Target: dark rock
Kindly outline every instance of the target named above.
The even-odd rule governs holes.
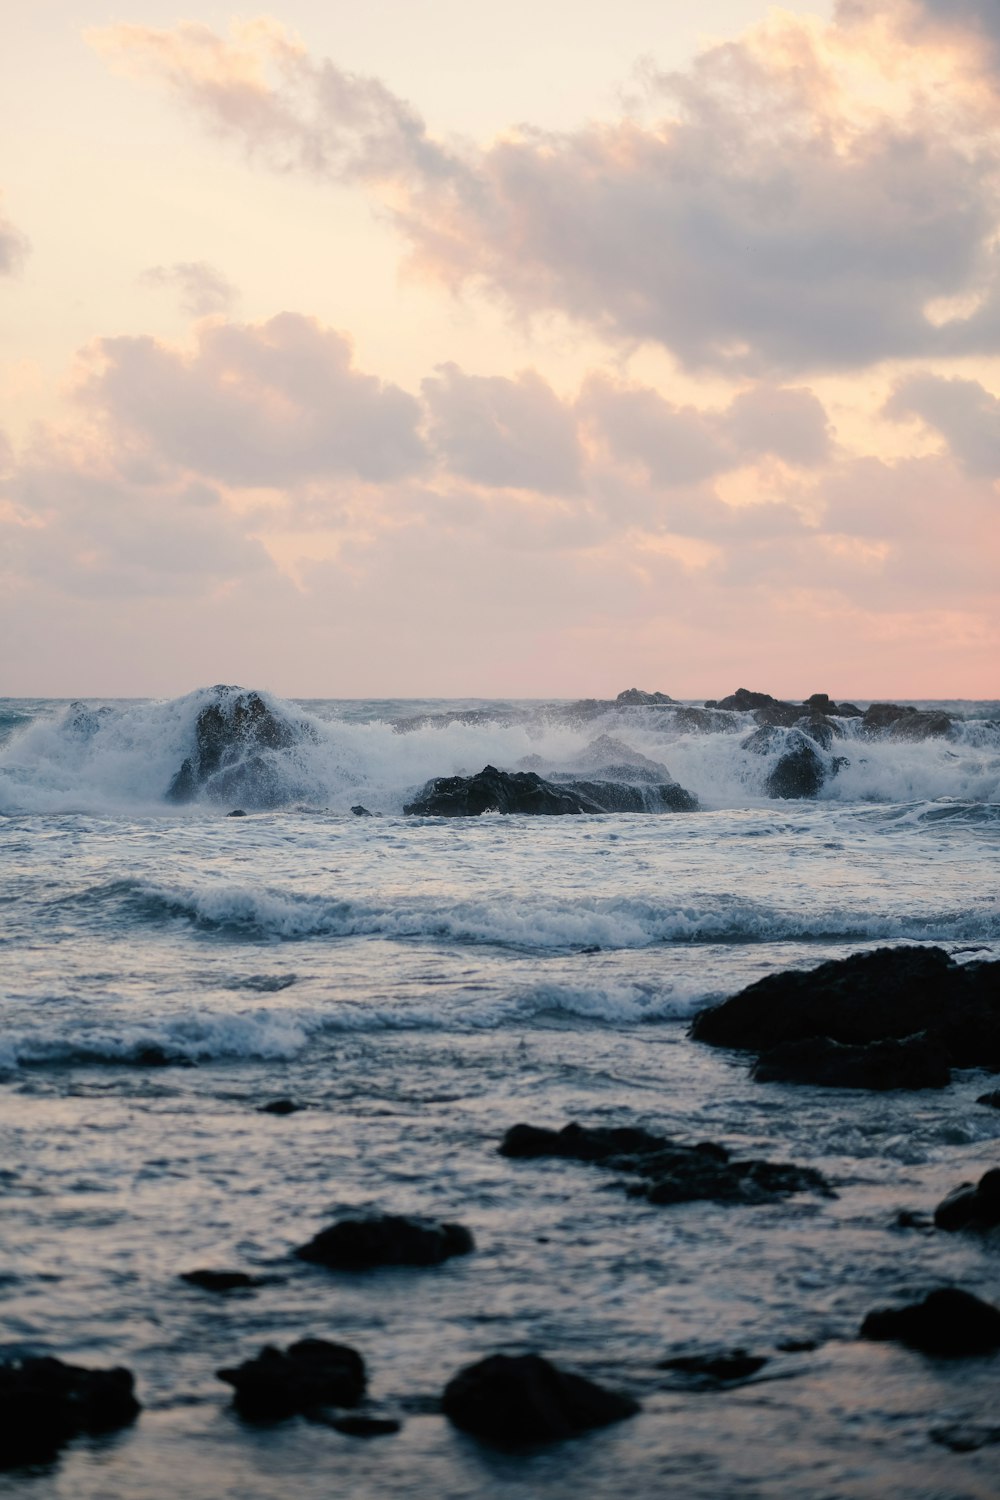
[[[700,708],[679,706],[672,711],[670,721],[671,728],[678,733],[727,733],[736,732],[744,727],[743,721],[736,713],[719,711],[711,702]]]
[[[234,809],[227,814],[226,816],[230,818],[242,818],[248,816],[244,809]]]
[[[778,1341],[775,1346],[778,1351],[784,1353],[795,1353],[812,1352],[820,1347],[820,1342],[815,1339],[805,1339],[788,1338]]]
[[[180,1279],[202,1290],[221,1294],[235,1289],[250,1288],[259,1284],[258,1279],[244,1272],[226,1270],[196,1269],[188,1272],[180,1273]]]
[[[870,705],[862,717],[862,730],[871,737],[887,736],[896,739],[917,740],[948,735],[952,727],[952,721],[948,715],[939,711],[921,711],[910,706],[879,703]]]
[[[903,947],[879,949],[829,961],[810,971],[788,971],[763,978],[731,998],[698,1014],[692,1026],[692,1036],[711,1045],[764,1051],[785,1042],[820,1036],[852,1047],[891,1038],[902,1039],[922,1030],[952,1066],[1000,1068],[1000,961],[956,965],[942,948]]]
[[[780,1044],[762,1054],[752,1071],[752,1076],[759,1082],[786,1082],[836,1088],[881,1090],[912,1090],[945,1088],[952,1078],[947,1060],[923,1034],[901,1040],[890,1039],[861,1046],[844,1045],[825,1037],[812,1037]]]
[[[352,1347],[313,1338],[297,1342],[283,1352],[272,1346],[264,1346],[256,1358],[217,1372],[218,1378],[235,1388],[234,1402],[241,1414],[253,1420],[279,1420],[318,1406],[356,1406],[364,1396],[367,1380],[363,1358]]]
[[[398,1419],[358,1413],[335,1416],[329,1424],[333,1429],[345,1435],[362,1438],[369,1438],[394,1434],[400,1431],[402,1425]]]
[[[955,1452],[964,1453],[976,1451],[987,1445],[1000,1443],[1000,1426],[989,1426],[970,1423],[958,1423],[933,1429],[929,1433],[932,1441]]]
[[[797,724],[803,716],[801,707],[793,704],[776,702],[760,708],[753,710],[753,717],[755,722],[762,727],[781,727],[790,728]]]
[[[895,1341],[930,1355],[954,1357],[987,1353],[1000,1348],[1000,1309],[960,1289],[944,1288],[929,1293],[923,1302],[896,1309],[880,1309],[866,1315],[859,1336],[866,1339]]]
[[[313,1239],[293,1252],[297,1258],[334,1269],[357,1270],[388,1266],[426,1267],[439,1265],[450,1257],[468,1254],[475,1249],[472,1233],[459,1224],[429,1222],[391,1215],[382,1215],[342,1220],[317,1234]]]
[[[293,1099],[283,1097],[268,1102],[258,1107],[257,1112],[265,1113],[276,1116],[288,1116],[307,1107],[297,1103]]]
[[[558,1132],[523,1124],[510,1128],[498,1149],[503,1155],[522,1158],[553,1157],[595,1163],[642,1180],[629,1186],[629,1193],[659,1206],[694,1201],[753,1204],[770,1203],[800,1191],[814,1191],[830,1197],[831,1191],[823,1176],[812,1169],[757,1160],[731,1161],[725,1148],[709,1141],[685,1146],[636,1128],[584,1127],[573,1122]]]
[[[1000,1226],[1000,1169],[994,1168],[983,1175],[977,1184],[964,1183],[950,1193],[937,1207],[934,1214],[934,1223],[937,1228],[947,1231],[966,1229],[982,1230]]]
[[[834,739],[842,735],[843,731],[841,727],[835,720],[823,715],[812,714],[796,718],[794,725],[824,750],[831,750]]]
[[[780,701],[769,694],[751,691],[740,687],[736,692],[723,699],[717,701],[716,705],[719,709],[746,712],[776,704]]]
[[[672,704],[675,700],[661,692],[647,692],[634,687],[619,693],[615,701],[619,706],[656,706]]]
[[[255,808],[274,807],[287,798],[287,790],[276,775],[274,761],[267,753],[288,749],[302,738],[303,726],[294,726],[270,709],[258,693],[220,685],[214,689],[215,698],[201,709],[195,723],[195,752],[185,759],[168,788],[167,799],[176,802],[186,802],[203,792],[216,799],[235,800]]]
[[[537,1354],[511,1356],[498,1354],[463,1369],[444,1388],[442,1410],[458,1428],[488,1442],[506,1447],[555,1442],[629,1417],[640,1411],[637,1401],[606,1389],[578,1375],[560,1369]]]
[[[918,1211],[910,1210],[900,1210],[896,1215],[894,1221],[894,1227],[903,1230],[916,1230],[927,1231],[932,1227],[931,1222],[927,1215]]]
[[[813,693],[802,703],[804,707],[817,714],[826,714],[832,711],[834,706],[831,702],[829,695],[825,693]]]
[[[67,1364],[51,1356],[39,1356],[0,1361],[0,1469],[52,1460],[64,1445],[81,1433],[98,1434],[130,1424],[142,1408],[135,1397],[133,1375],[125,1368],[94,1370]]]
[[[749,1355],[744,1349],[736,1349],[720,1353],[670,1357],[657,1363],[656,1369],[672,1371],[692,1378],[695,1383],[709,1387],[746,1381],[759,1372],[769,1361],[766,1357]]]
[[[617,773],[613,779],[638,779],[650,782],[668,782],[672,779],[666,766],[638,752],[618,738],[605,734],[595,738],[585,748],[580,757],[580,763],[588,767],[591,774],[600,779],[608,779],[608,772],[613,770]]]
[[[361,804],[351,806],[351,813],[358,817],[372,817],[373,815],[370,811]]]
[[[754,754],[767,755],[779,752],[779,758],[767,777],[765,790],[769,796],[782,799],[796,799],[812,797],[818,793],[833,768],[820,754],[817,746],[800,730],[787,730],[773,726],[764,726],[751,733],[742,743],[742,748]]]
[[[978,1096],[976,1102],[986,1106],[1000,1109],[1000,1090],[998,1090]]]
[[[637,786],[628,784],[578,781],[558,782],[545,780],[534,772],[505,772],[488,765],[482,772],[470,777],[437,778],[427,783],[419,797],[404,807],[404,814],[422,816],[475,816],[491,811],[507,814],[550,815],[597,814],[613,811],[655,812],[694,809],[698,801],[675,783],[658,786]]]

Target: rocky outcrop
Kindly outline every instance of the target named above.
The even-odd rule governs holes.
[[[191,1271],[180,1273],[180,1279],[198,1289],[217,1294],[224,1294],[232,1290],[252,1288],[262,1283],[259,1278],[241,1271],[200,1268]]]
[[[754,754],[762,755],[779,754],[767,777],[765,787],[768,796],[778,799],[799,799],[816,797],[830,775],[839,769],[840,763],[821,753],[820,746],[800,729],[787,729],[772,725],[765,725],[752,732],[742,743],[742,748]]]
[[[946,1231],[969,1230],[986,1230],[1000,1226],[1000,1168],[986,1171],[977,1184],[964,1183],[950,1193],[938,1206],[934,1214],[935,1227]]]
[[[484,1441],[501,1446],[525,1446],[559,1441],[628,1418],[641,1410],[636,1400],[609,1390],[577,1374],[562,1370],[538,1354],[509,1355],[497,1354],[460,1370],[449,1382],[442,1397],[442,1409],[454,1425]]]
[[[675,701],[668,695],[661,692],[648,692],[634,688],[630,688],[619,693],[615,701],[617,705],[624,707],[643,707],[669,705]]]
[[[947,735],[954,724],[948,714],[938,711],[921,711],[911,706],[882,703],[874,703],[864,713],[862,719],[862,731],[872,738],[887,736],[894,739],[909,740],[919,740]]]
[[[625,1183],[628,1194],[662,1206],[705,1200],[732,1205],[772,1203],[799,1192],[813,1192],[832,1197],[830,1186],[817,1170],[753,1159],[732,1161],[725,1147],[708,1141],[689,1146],[633,1128],[585,1128],[574,1122],[556,1131],[520,1123],[509,1129],[498,1149],[504,1156],[536,1159],[547,1156],[596,1163],[634,1180]]]
[[[486,812],[551,816],[623,812],[649,812],[684,811],[696,809],[698,800],[675,783],[642,783],[609,781],[546,780],[533,771],[507,772],[488,766],[475,776],[434,779],[427,783],[418,797],[404,807],[404,814],[416,816],[477,816]]]
[[[439,1265],[449,1258],[470,1253],[475,1249],[473,1236],[464,1226],[452,1223],[436,1223],[393,1215],[374,1215],[365,1217],[344,1219],[317,1234],[313,1239],[293,1252],[301,1260],[339,1270],[363,1270],[387,1266],[429,1267]]]
[[[67,1364],[49,1355],[0,1361],[0,1469],[51,1461],[65,1444],[82,1433],[97,1434],[117,1429],[134,1421],[141,1408],[134,1394],[133,1376],[126,1368],[92,1369]]]
[[[1000,1348],[1000,1309],[960,1289],[944,1288],[930,1292],[922,1302],[895,1309],[879,1309],[868,1314],[861,1327],[860,1337],[865,1339],[898,1342],[932,1356],[954,1357],[983,1354]]]
[[[692,1035],[705,1044],[764,1052],[781,1045],[819,1036],[852,1048],[923,1033],[946,1066],[1000,1069],[1000,960],[958,965],[939,947],[881,948],[830,962],[808,971],[786,971],[763,978],[731,998],[698,1014],[692,1026]]]
[[[234,1388],[234,1403],[240,1413],[251,1420],[276,1421],[322,1406],[354,1407],[363,1399],[367,1381],[363,1358],[353,1348],[312,1337],[293,1344],[284,1352],[272,1346],[265,1346],[255,1358],[217,1372],[218,1378]]]
[[[837,1088],[880,1090],[911,1090],[944,1088],[950,1083],[950,1069],[946,1058],[923,1034],[901,1040],[890,1039],[861,1046],[846,1045],[818,1036],[783,1043],[763,1053],[752,1069],[752,1076],[759,1082],[785,1082]]]
[[[165,794],[169,801],[185,803],[201,795],[258,809],[276,806],[288,799],[289,791],[285,778],[278,774],[271,752],[286,750],[300,741],[302,730],[273,712],[258,693],[220,685],[213,690],[215,697],[196,715],[194,751],[183,762]]]

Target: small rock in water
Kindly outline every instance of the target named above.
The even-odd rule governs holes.
[[[932,1441],[953,1451],[961,1453],[972,1452],[991,1444],[1000,1443],[1000,1426],[988,1426],[971,1423],[958,1423],[933,1429],[929,1434]]]
[[[234,1402],[241,1414],[253,1420],[279,1420],[318,1406],[356,1406],[364,1396],[367,1380],[363,1358],[351,1347],[315,1338],[299,1341],[283,1352],[272,1346],[265,1346],[256,1358],[217,1372],[218,1378],[234,1388]]]
[[[744,1349],[735,1349],[716,1354],[677,1356],[658,1362],[656,1369],[677,1372],[707,1386],[723,1385],[746,1381],[761,1370],[768,1362],[767,1357],[749,1355]]]
[[[894,1227],[903,1230],[915,1229],[920,1230],[928,1230],[932,1227],[931,1222],[926,1214],[912,1210],[899,1210],[894,1220]]]
[[[232,818],[243,818],[247,816],[246,810],[240,809],[235,809],[226,814],[227,817]]]
[[[1000,1309],[960,1289],[944,1288],[929,1293],[922,1303],[911,1304],[898,1309],[878,1309],[866,1315],[859,1336],[865,1339],[898,1342],[932,1356],[957,1357],[988,1353],[1000,1348]]]
[[[398,1419],[358,1413],[337,1416],[328,1423],[335,1430],[349,1436],[368,1438],[394,1434],[400,1431],[402,1424]]]
[[[297,1258],[334,1269],[359,1270],[390,1266],[426,1267],[439,1265],[451,1257],[470,1253],[475,1247],[471,1233],[459,1224],[430,1222],[392,1215],[379,1215],[363,1218],[344,1219],[317,1234],[313,1239],[293,1252]]]
[[[805,1338],[807,1339],[786,1338],[778,1342],[775,1346],[778,1351],[784,1353],[795,1353],[812,1352],[820,1347],[820,1342],[815,1339]]]
[[[0,1361],[0,1469],[52,1460],[63,1446],[81,1433],[103,1433],[130,1424],[142,1409],[134,1394],[133,1376],[126,1368],[90,1369],[66,1364],[51,1355]]]
[[[287,1097],[283,1097],[268,1102],[257,1107],[257,1112],[278,1116],[286,1116],[307,1108]]]
[[[986,1171],[977,1184],[964,1183],[954,1190],[938,1205],[934,1215],[934,1223],[937,1228],[947,1231],[966,1229],[981,1230],[989,1229],[1000,1225],[1000,1168]]]
[[[632,1398],[606,1389],[578,1375],[562,1370],[537,1354],[511,1356],[499,1354],[462,1369],[446,1386],[442,1401],[443,1411],[458,1428],[488,1442],[503,1446],[518,1446],[559,1441],[631,1416],[641,1409]]]
[[[202,1290],[220,1294],[237,1289],[253,1287],[259,1284],[258,1278],[241,1271],[206,1269],[196,1269],[191,1271],[180,1273],[180,1279]]]
[[[989,1107],[1000,1109],[1000,1090],[979,1095],[976,1102]]]
[[[670,1147],[673,1143],[668,1139],[635,1127],[584,1127],[575,1122],[571,1122],[558,1131],[522,1123],[512,1126],[506,1133],[498,1149],[501,1155],[517,1158],[532,1158],[553,1156],[576,1160],[598,1162],[626,1154],[642,1154]]]
[[[784,1043],[764,1052],[752,1069],[751,1076],[759,1082],[782,1082],[851,1089],[888,1090],[942,1089],[951,1082],[951,1073],[947,1060],[924,1034],[899,1040],[892,1039],[856,1046],[842,1044],[825,1037],[813,1037]]]
[[[370,811],[361,804],[351,806],[351,813],[358,817],[372,817],[373,815]]]

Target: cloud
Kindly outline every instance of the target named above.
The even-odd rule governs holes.
[[[975,97],[934,74],[935,51],[914,43],[886,57],[882,33],[855,11],[830,28],[781,14],[737,40],[707,48],[685,74],[646,73],[648,120],[635,116],[557,134],[523,127],[484,149],[441,144],[412,109],[376,80],[359,78],[315,59],[274,21],[237,26],[228,39],[188,22],[171,31],[122,25],[96,33],[96,45],[121,66],[156,77],[218,130],[242,141],[251,153],[280,170],[301,169],[336,182],[363,182],[385,203],[418,269],[452,287],[473,284],[506,301],[521,315],[558,310],[613,341],[659,342],[689,366],[760,375],[857,368],[887,359],[1000,350],[1000,153]]]
[[[887,416],[902,420],[914,415],[945,437],[953,453],[969,474],[1000,477],[1000,400],[975,380],[943,377],[928,372],[908,377],[899,384],[885,407]]]
[[[513,378],[470,376],[453,363],[440,366],[436,375],[423,381],[422,390],[430,415],[430,440],[452,472],[483,485],[532,489],[545,493],[571,493],[579,490],[581,458],[575,418],[543,378],[530,369]]]
[[[12,275],[20,271],[29,253],[30,245],[25,235],[0,212],[0,275]]]
[[[169,288],[177,291],[182,310],[194,317],[229,312],[238,298],[237,289],[221,271],[205,262],[177,262],[168,266],[159,265],[146,269],[139,278],[141,283],[154,289]]]
[[[138,445],[166,461],[224,483],[249,487],[282,486],[318,476],[353,475],[369,481],[386,481],[421,469],[426,457],[417,429],[420,411],[415,397],[353,367],[350,340],[310,318],[285,311],[263,324],[214,323],[198,327],[194,348],[184,351],[148,337],[122,337],[99,340],[92,351],[97,367],[80,388],[83,400],[104,415],[128,452]]]

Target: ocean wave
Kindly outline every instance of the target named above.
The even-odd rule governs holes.
[[[584,948],[639,949],[658,944],[728,944],[804,940],[992,941],[1000,938],[1000,902],[993,901],[978,911],[946,911],[889,916],[866,910],[793,911],[730,896],[706,897],[698,901],[660,902],[626,896],[561,899],[496,897],[469,899],[451,895],[445,905],[439,895],[377,902],[216,881],[174,885],[131,879],[89,889],[65,900],[89,903],[114,902],[139,922],[183,921],[201,930],[246,941],[275,942],[366,937],[494,946],[532,952],[558,952]]]

